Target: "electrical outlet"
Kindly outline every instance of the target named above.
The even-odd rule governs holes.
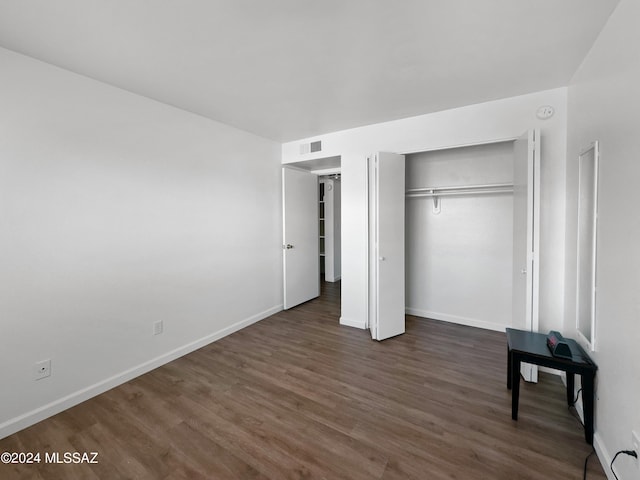
[[[640,436],[637,431],[632,431],[632,450],[634,450],[639,457],[640,457]],[[640,458],[638,458],[635,458],[636,467],[640,470]]]
[[[51,376],[51,359],[41,361],[37,362],[34,367],[34,380],[39,380]]]
[[[158,335],[162,333],[163,333],[163,321],[161,320],[153,323],[153,335]]]

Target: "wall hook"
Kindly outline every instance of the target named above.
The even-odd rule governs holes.
[[[441,211],[441,203],[439,197],[435,195],[435,191],[431,189],[431,193],[433,194],[432,200],[433,198],[433,204],[432,213],[436,215],[440,213]]]

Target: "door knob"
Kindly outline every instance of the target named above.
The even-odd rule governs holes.
[[[385,261],[386,259],[386,257],[382,256],[380,256],[379,259],[381,261]]]
[[[286,249],[290,249],[294,248],[294,246],[290,244],[287,244],[283,247]]]

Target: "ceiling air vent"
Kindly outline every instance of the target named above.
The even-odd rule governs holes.
[[[313,141],[315,142],[300,144],[300,154],[302,155],[310,153],[319,152],[322,150],[321,143],[321,141]]]

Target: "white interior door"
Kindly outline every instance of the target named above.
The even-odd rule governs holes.
[[[370,272],[369,279],[369,323],[373,339],[381,340],[405,333],[405,243],[404,239],[405,229],[405,156],[381,152],[369,159],[369,214],[370,226],[369,259]]]
[[[538,332],[538,292],[539,264],[538,260],[539,244],[540,163],[540,151],[539,130],[530,130],[514,142],[514,192],[513,239],[513,327],[534,332]],[[537,366],[528,364],[522,364],[522,375],[526,381],[537,382]]]
[[[319,296],[320,292],[318,217],[318,180],[317,176],[308,172],[288,167],[283,167],[283,250],[284,290],[284,308],[288,309]]]

